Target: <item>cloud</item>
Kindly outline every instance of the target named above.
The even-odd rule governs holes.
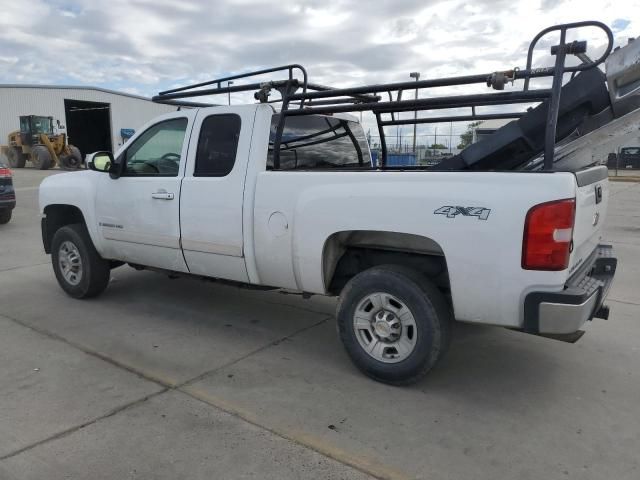
[[[640,0],[626,1],[623,9],[613,0],[595,2],[580,0],[553,1],[507,0],[388,1],[322,0],[278,1],[254,0],[104,0],[30,0],[28,16],[20,2],[8,2],[0,12],[0,83],[48,83],[96,85],[151,95],[172,86],[284,63],[300,63],[306,66],[314,82],[340,86],[407,80],[410,71],[420,71],[423,78],[481,73],[518,66],[524,68],[529,39],[544,27],[558,23],[590,19],[598,19],[614,27],[619,45],[626,43],[626,37],[640,34]],[[547,49],[555,40],[545,38],[535,56],[537,66],[552,63]],[[580,35],[593,47],[602,46],[603,40],[594,30],[585,30]],[[485,87],[475,86],[469,89],[439,89],[435,94],[486,91]],[[435,126],[420,127],[425,131]]]

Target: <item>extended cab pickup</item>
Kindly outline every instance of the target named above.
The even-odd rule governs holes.
[[[126,263],[135,267],[317,294],[339,296],[337,314],[340,336],[354,363],[372,378],[391,383],[408,383],[427,372],[447,349],[452,320],[500,326],[575,341],[585,321],[608,315],[603,303],[617,265],[610,246],[601,244],[609,196],[607,168],[600,166],[573,168],[566,171],[517,170],[495,171],[419,169],[388,169],[374,164],[361,125],[352,117],[336,114],[281,115],[268,103],[239,106],[220,106],[184,109],[154,119],[113,155],[103,152],[88,156],[90,171],[61,174],[45,179],[40,188],[43,243],[61,287],[74,298],[97,296],[107,287],[111,269]],[[579,149],[567,147],[574,161]]]

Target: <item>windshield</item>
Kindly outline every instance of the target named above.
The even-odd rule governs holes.
[[[52,117],[36,116],[32,116],[31,118],[32,134],[53,134]]]
[[[636,148],[630,148],[629,147],[621,149],[621,154],[626,155],[636,155],[640,154],[640,147]]]

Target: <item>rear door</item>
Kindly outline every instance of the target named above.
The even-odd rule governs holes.
[[[181,193],[180,208],[182,247],[189,271],[196,274],[245,282],[248,278],[244,258],[243,231],[243,200],[246,174],[256,107],[252,106],[202,108],[196,117],[189,147],[189,156]]]
[[[575,172],[577,185],[576,198],[576,212],[573,239],[573,248],[570,263],[570,273],[574,272],[582,263],[586,261],[597,246],[602,240],[602,232],[607,212],[609,196],[608,169],[604,166],[598,166]]]
[[[104,256],[123,260],[132,263],[178,271],[186,271],[186,265],[180,249],[179,206],[181,181],[184,174],[188,145],[185,139],[195,116],[195,111],[184,111],[162,117],[129,142],[125,150],[119,153],[117,161],[126,163],[122,176],[114,180],[107,175],[100,175],[96,200],[97,226],[104,239]]]

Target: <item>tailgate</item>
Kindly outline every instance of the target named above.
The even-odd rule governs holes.
[[[588,259],[601,241],[602,237],[602,230],[606,219],[609,196],[608,169],[604,166],[598,166],[575,172],[577,186],[576,195],[576,210],[572,252],[570,260],[570,274],[580,267],[583,262]]]

